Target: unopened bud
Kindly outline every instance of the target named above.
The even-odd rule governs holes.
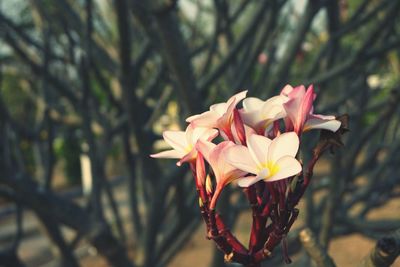
[[[206,180],[206,190],[207,194],[211,195],[213,191],[213,187],[210,175],[207,175]]]
[[[203,202],[201,198],[201,197],[198,198],[199,204],[199,206],[200,208],[204,206]]]

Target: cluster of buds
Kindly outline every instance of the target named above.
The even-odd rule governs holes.
[[[316,162],[324,150],[340,143],[340,135],[346,127],[343,118],[313,114],[313,105],[316,95],[312,85],[307,89],[303,86],[294,87],[287,85],[282,90],[280,94],[265,101],[254,97],[246,97],[247,90],[233,96],[226,102],[212,105],[208,111],[187,118],[188,125],[186,131],[164,131],[163,138],[174,149],[150,155],[155,158],[178,158],[177,166],[187,162],[191,167],[199,197],[199,204],[202,216],[206,225],[208,238],[214,240],[220,250],[224,252],[226,260],[249,266],[259,266],[260,262],[269,257],[276,246],[282,242],[286,261],[290,262],[285,243],[285,237],[299,214],[299,210],[295,208],[308,185]],[[223,189],[234,180],[243,189],[253,211],[253,220],[248,248],[241,244],[226,226],[216,209],[219,197]],[[314,149],[312,158],[304,168],[298,158],[298,152],[302,133],[312,129],[322,129],[321,140]],[[219,136],[222,141],[216,144],[211,142]],[[237,107],[242,100],[242,109]]]

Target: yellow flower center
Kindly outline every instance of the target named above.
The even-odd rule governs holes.
[[[185,147],[185,152],[188,153],[193,149],[193,145],[191,144],[189,144],[189,145]]]
[[[275,163],[270,161],[265,163],[260,166],[260,170],[264,170],[264,169],[268,170],[268,174],[263,178],[266,179],[275,175],[280,169],[279,165],[275,164],[273,164]]]

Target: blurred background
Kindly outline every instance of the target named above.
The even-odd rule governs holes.
[[[124,267],[131,266],[212,267],[227,266],[212,241],[208,241],[198,208],[195,186],[187,167],[177,168],[174,160],[154,160],[148,156],[167,147],[160,139],[162,131],[168,129],[184,129],[186,116],[207,110],[210,104],[225,101],[236,92],[247,89],[248,95],[265,99],[278,93],[285,84],[314,84],[317,92],[316,113],[340,115],[346,113],[350,116],[350,131],[345,135],[344,147],[318,161],[312,184],[300,204],[300,217],[288,237],[292,266],[312,266],[297,237],[300,228],[306,226],[312,230],[321,246],[326,249],[338,266],[354,266],[369,253],[378,239],[400,228],[400,106],[400,0],[264,0],[148,0],[0,0],[0,266],[107,266]],[[218,208],[235,234],[246,244],[251,222],[251,211],[240,190],[233,185],[224,191]],[[272,258],[264,266],[284,266],[281,248],[277,247]],[[400,266],[399,259],[393,266]]]

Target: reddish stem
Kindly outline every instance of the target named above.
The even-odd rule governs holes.
[[[218,230],[218,232],[222,234],[235,251],[245,254],[248,254],[248,250],[242,245],[226,226],[221,217],[219,213],[216,212],[215,215],[216,223]]]
[[[252,185],[243,190],[246,195],[250,205],[252,209],[252,224],[249,242],[249,250],[251,255],[253,251],[259,242],[260,235],[259,235],[261,227],[261,218],[258,207],[258,203],[259,205],[257,198],[256,185]]]

